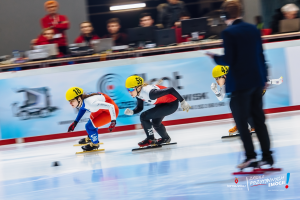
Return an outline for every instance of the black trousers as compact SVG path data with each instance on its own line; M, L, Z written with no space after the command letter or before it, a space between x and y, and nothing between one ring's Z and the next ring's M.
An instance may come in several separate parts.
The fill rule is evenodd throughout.
M154 139L154 135L152 127L153 127L162 138L169 138L169 136L167 132L166 131L165 127L162 123L163 120L165 116L172 114L178 109L178 100L175 101L170 103L159 104L152 108L142 113L140 116L141 123L143 127L148 139Z
M249 133L247 121L251 116L256 132L256 134L259 140L263 154L263 159L269 159L272 153L270 150L270 141L268 132L267 128L265 124L265 117L263 109L262 94L263 88L259 87L260 88L255 88L239 91L233 92L231 98L230 102L230 106L232 113L234 119L240 134L240 136L244 146L247 159L257 158L255 153L251 135Z

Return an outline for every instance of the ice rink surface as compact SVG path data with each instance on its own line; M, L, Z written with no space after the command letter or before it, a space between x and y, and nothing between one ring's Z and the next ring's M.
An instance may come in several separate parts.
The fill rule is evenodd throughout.
M130 131L100 135L100 141L104 143L100 148L105 148L105 152L99 153L90 153L82 155L75 155L75 151L80 151L81 147L72 147L81 138L75 138L4 146L0 147L0 199L15 200L58 200L77 199L82 200L89 199L93 200L98 199L118 200L123 199L129 200L134 199L164 199L169 200L202 199L219 200L226 199L231 200L270 199L274 200L293 199L300 199L300 111L268 115L267 124L269 129L276 166L284 169L280 172L265 173L263 177L253 176L234 176L230 174L236 170L236 165L243 160L242 144L238 138L222 140L221 136L226 135L229 129L233 127L233 120L224 120L172 126L166 127L173 141L179 144L156 149L138 152L132 152L132 148L137 148L137 143L144 139L145 135L142 130ZM253 138L257 152L261 155L257 138L254 134ZM287 173L290 173L289 188L285 189ZM53 161L59 161L60 166L52 167ZM239 179L235 184L235 177ZM258 185L263 183L267 185Z

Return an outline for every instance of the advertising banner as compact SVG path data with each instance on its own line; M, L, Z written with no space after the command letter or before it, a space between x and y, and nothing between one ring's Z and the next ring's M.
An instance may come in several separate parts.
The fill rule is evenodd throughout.
M74 120L77 114L77 110L72 108L69 103L65 98L65 93L68 88L76 86L83 88L85 93L94 92L101 92L106 94L114 100L120 109L120 114L117 120L117 126L135 124L139 124L139 114L131 116L127 116L123 114L126 108L134 109L137 101L129 95L125 87L125 81L128 76L135 74L142 76L148 84L154 84L162 79L163 81L162 85L169 87L174 87L193 108L187 113L179 110L171 116L167 116L164 120L170 120L231 113L228 105L229 99L220 102L210 88L211 84L215 81L212 75L212 70L215 65L211 59L203 56L176 59L177 54L165 55L171 58L160 61L156 61L156 56L141 58L134 64L128 64L127 59L123 61L123 65L104 67L101 66L103 62L99 62L73 65L81 70L74 70L5 79L0 79L0 90L2 93L0 108L0 117L1 139L17 138L60 133L67 132L68 127ZM284 82L278 86L273 86L268 89L264 98L265 102L265 108L270 108L290 106L288 82ZM266 57L268 61L270 74L270 78L286 77L286 62L284 54L284 48L266 49ZM86 112L75 131L84 130L84 125L88 121L90 113ZM151 105L145 104L144 110L151 108Z

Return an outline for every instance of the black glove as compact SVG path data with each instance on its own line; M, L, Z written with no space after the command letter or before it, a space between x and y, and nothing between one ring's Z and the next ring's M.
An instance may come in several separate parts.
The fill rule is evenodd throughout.
M116 125L116 120L112 120L110 125L108 129L111 133L112 132Z
M69 126L68 131L69 132L74 131L75 127L76 127L78 122L76 121L75 121Z

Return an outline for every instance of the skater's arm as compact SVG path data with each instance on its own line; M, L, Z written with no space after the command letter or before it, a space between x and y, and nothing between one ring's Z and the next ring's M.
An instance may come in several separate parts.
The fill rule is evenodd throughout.
M137 100L137 106L136 106L134 110L133 108L133 113L136 114L142 111L144 107L144 103L143 100L142 100L138 98L136 98Z
M215 93L215 94L219 101L223 101L223 99L224 99L226 94L225 89L225 85L224 85L220 87L220 91L217 92L219 93Z
M81 108L80 108L77 116L75 120L77 122L79 122L83 115L85 114L86 110L87 109Z
M99 110L102 109L104 109L109 110L111 118L111 120L116 120L116 116L114 104L113 106L112 104L100 101L94 101L91 105L91 107L93 107Z
M149 94L150 99L153 100L154 100L160 97L170 94L177 98L181 103L184 100L182 96L172 87L167 87L169 88L162 89L156 90L158 89L152 89Z

